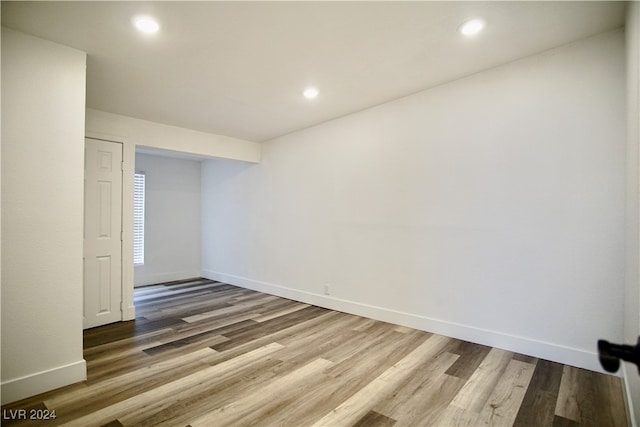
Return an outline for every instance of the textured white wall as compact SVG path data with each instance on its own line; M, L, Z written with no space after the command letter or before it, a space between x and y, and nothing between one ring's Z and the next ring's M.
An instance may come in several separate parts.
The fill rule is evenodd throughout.
M145 225L145 265L135 267L135 278L134 282L136 286L189 278L201 276L201 251L200 162L146 154L136 153L136 171L146 172Z
M594 347L598 338L622 339L624 279L625 119L624 90L624 37L620 30L555 49L265 143L259 166L216 160L202 163L203 274L252 288L593 369L599 369ZM330 296L322 295L325 283L330 285Z
M86 55L79 51L2 28L2 194L2 403L85 379L86 371L82 350L82 296L84 136L85 82Z

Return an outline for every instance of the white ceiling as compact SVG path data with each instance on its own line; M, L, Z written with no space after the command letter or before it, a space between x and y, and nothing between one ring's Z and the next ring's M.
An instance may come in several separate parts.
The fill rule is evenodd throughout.
M263 141L446 82L623 25L625 9L624 2L181 2L2 2L2 25L88 52L87 107L167 124L256 141ZM140 34L130 25L133 15L150 14L159 20L162 30L151 37ZM464 37L456 31L463 21L480 16L488 22L484 32L472 40ZM315 85L322 91L312 103L300 95L306 85Z

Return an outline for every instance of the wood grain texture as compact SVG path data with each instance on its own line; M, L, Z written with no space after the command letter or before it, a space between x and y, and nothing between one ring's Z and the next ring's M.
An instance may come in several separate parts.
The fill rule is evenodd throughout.
M628 426L619 378L391 324L317 307L205 279L192 279L135 289L137 319L84 331L84 352L89 374L86 381L4 406L2 425L135 426L430 426ZM45 421L6 418L17 409L55 409L57 419Z
M530 423L530 419L537 419L540 426L550 426L554 425L555 410L557 402L558 394L563 371L563 365L545 360L539 360L536 365L533 375L528 387L518 414L514 422L514 426L519 427L527 427Z
M480 412L485 405L490 395L508 364L513 359L513 353L493 348L488 354L466 383L460 392L456 396L451 404L467 411Z

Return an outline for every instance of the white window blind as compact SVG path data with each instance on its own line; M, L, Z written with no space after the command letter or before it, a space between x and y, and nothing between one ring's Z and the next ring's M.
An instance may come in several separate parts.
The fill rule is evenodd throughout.
M144 230L145 208L145 173L135 173L134 178L134 219L133 242L134 265L144 265Z

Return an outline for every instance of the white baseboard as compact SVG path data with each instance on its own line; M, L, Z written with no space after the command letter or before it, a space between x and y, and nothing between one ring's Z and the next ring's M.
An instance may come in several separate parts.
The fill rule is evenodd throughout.
M18 378L2 382L1 387L1 401L3 405L12 402L71 384L86 380L87 369L85 360L84 359L77 362Z
M369 305L324 295L306 292L282 286L209 270L203 270L202 275L206 278L322 307L413 328L446 336L502 349L598 372L606 373L600 366L597 353L527 338L455 323L390 309L382 307Z
M638 371L636 367L623 362L620 370L622 373L624 387L624 391L627 413L628 418L632 427L638 427L638 423L636 415L636 411L640 408L634 408L634 402L632 388L630 382L632 380L631 376L638 376ZM633 381L640 381L636 377Z
M140 286L151 285L161 283L194 278L202 276L200 271L177 271L175 272L164 273L156 274L138 274L134 275L134 287Z

